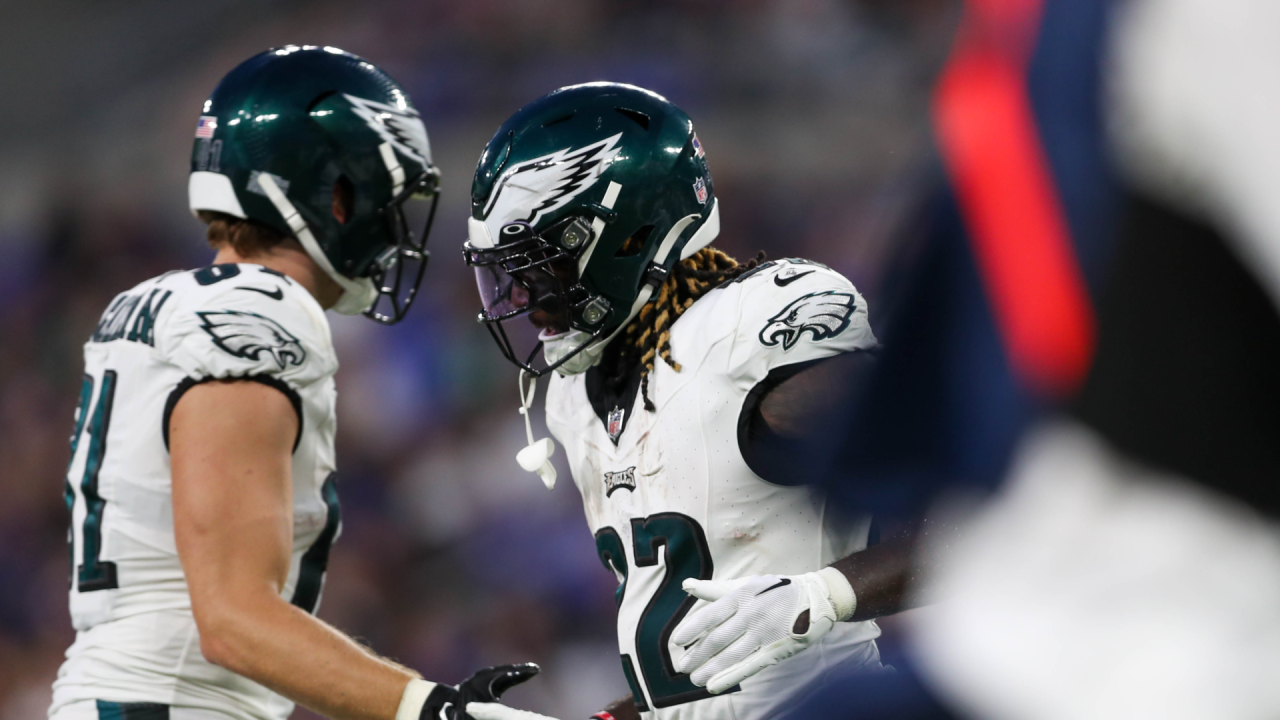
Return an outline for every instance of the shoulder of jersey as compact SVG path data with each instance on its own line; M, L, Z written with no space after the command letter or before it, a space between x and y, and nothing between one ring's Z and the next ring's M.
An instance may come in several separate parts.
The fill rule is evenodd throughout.
M787 258L765 262L726 284L726 289L738 286L742 300L755 296L763 298L794 298L818 289L845 290L855 292L852 283L839 273L820 263L800 258Z
M283 274L260 266L244 264L240 265L215 265L195 270L170 273L155 279L155 288L173 293L157 322L156 348L193 372L217 375L234 374L240 368L303 378L328 375L337 368L325 312L305 288Z
M801 259L786 259L765 263L708 294L685 313L692 321L684 330L681 339L695 357L698 345L707 351L718 342L728 342L727 368L730 373L745 372L749 374L765 372L772 367L817 359L839 353L874 347L877 342L869 326L865 301L850 282L839 273L821 264Z
M768 261L717 288L691 307L686 313L690 325L699 325L699 335L710 340L721 338L748 325L766 324L792 306L810 297L809 303L834 303L848 308L850 315L863 301L851 283L839 273L822 264L802 259L789 258Z

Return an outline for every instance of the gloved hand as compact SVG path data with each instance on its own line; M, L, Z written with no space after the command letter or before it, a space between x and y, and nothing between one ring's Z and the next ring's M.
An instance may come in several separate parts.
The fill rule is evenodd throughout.
M457 686L436 685L428 697L419 716L420 720L466 720L466 714L462 709L473 703L495 703L503 693L512 687L528 680L540 672L540 667L533 662L484 668L478 671Z
M532 712L513 708L499 703L472 702L466 706L466 714L475 720L557 720L550 717Z
M682 587L691 595L711 603L686 617L673 631L670 642L686 648L686 653L674 662L677 670L691 675L691 681L715 694L721 693L762 670L805 649L831 630L836 622L850 618L856 607L856 599L848 580L833 567L821 571L793 576L764 575L724 581L685 580Z

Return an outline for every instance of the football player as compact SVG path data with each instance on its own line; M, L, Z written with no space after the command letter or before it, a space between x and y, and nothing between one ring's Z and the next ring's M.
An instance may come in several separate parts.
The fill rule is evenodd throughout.
M909 557L902 544L867 548L871 518L841 516L784 461L837 381L857 374L876 345L862 295L839 273L806 259L739 263L709 245L719 232L719 208L703 147L687 115L662 97L637 87L594 82L555 91L523 108L503 125L483 152L474 180L466 259L475 269L484 308L481 315L506 357L520 367L521 410L526 416L533 397L525 378L553 371L546 399L547 425L564 447L601 560L617 576L617 629L623 670L632 694L597 715L602 718L759 718L835 666L880 668L874 617L898 610ZM552 441L531 435L518 461L553 484ZM476 703L467 712L483 720L513 720L535 716L502 705ZM504 322L525 317L538 331L536 343L526 324ZM531 349L517 349L523 331Z
M469 699L490 699L537 671L531 665L484 669L457 688L433 683L373 653L315 617L330 549L341 528L334 455L336 361L325 310L367 315L385 324L401 320L413 300L427 259L425 246L439 182L422 121L401 87L373 64L335 48L289 46L258 54L227 74L205 103L196 126L189 187L190 209L208 225L208 240L217 253L210 267L162 274L115 297L84 347L85 365L65 491L72 518L70 611L77 635L54 684L53 720L287 719L296 702L334 719L461 718L459 707Z

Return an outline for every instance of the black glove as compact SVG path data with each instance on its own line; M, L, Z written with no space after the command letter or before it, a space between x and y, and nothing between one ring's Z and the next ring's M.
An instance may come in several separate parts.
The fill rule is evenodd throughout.
M476 672L469 678L456 686L437 685L428 697L419 716L420 720L471 720L464 711L469 702L497 702L505 691L531 678L540 672L540 667L532 662L484 668Z

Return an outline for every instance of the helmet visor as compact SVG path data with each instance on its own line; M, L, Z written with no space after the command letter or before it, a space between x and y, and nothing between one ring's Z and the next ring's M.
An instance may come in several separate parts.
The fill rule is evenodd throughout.
M500 321L538 309L553 317L567 316L568 309L583 292L578 282L576 261L561 249L544 241L525 223L512 223L503 227L499 245L489 248L480 248L470 241L464 247L465 261L475 269L477 285L483 306L481 321Z
M486 231L480 230L484 237L478 237L474 227L472 239L463 246L466 263L473 267L483 308L478 319L486 324L506 357L529 372L539 375L551 368L533 368L533 360L542 346L535 329L554 334L570 330L570 317L591 298L579 281L577 260L558 245L547 241L526 223L517 222L504 225L495 246ZM520 323L526 327L515 330L515 337L509 336L503 321L530 314L532 323Z
M527 288L508 273L499 264L475 266L476 281L482 302L484 319L505 319L517 316L532 309L531 295Z

